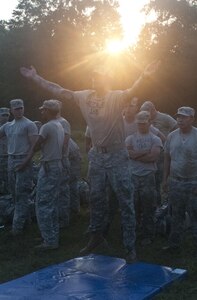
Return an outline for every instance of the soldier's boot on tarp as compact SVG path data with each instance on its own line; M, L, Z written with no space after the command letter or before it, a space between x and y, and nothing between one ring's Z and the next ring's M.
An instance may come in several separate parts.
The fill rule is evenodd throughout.
M129 263L133 263L137 261L137 258L135 249L131 249L133 250L128 251L125 258L126 262L126 263L131 264Z
M87 255L91 253L94 249L101 245L106 246L104 247L108 247L107 241L104 238L102 234L103 233L97 232L95 233L91 233L91 236L89 241L87 245L87 246L80 250L80 254L83 255Z

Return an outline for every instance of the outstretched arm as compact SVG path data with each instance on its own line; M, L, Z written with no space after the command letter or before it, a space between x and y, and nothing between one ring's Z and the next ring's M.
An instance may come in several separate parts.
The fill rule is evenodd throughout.
M44 89L52 93L53 96L63 99L72 99L73 97L74 92L70 90L68 90L55 83L48 81L42 77L38 75L36 69L32 66L28 68L24 67L21 67L20 70L21 75L27 79L32 81L39 86Z
M135 95L136 95L137 91L141 86L144 81L144 79L148 78L156 72L159 67L159 66L161 62L157 60L154 61L148 65L146 67L143 72L140 76L134 83L131 88L127 89L125 92L125 99L126 103L128 101L130 102L132 97Z

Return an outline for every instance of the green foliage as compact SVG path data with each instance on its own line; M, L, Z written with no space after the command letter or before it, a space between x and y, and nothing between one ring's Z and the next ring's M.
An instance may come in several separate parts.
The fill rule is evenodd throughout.
M71 89L81 89L90 85L90 72L93 66L98 59L99 55L97 53L104 47L105 39L112 35L121 34L121 30L118 13L115 9L115 0L112 5L111 1L96 1L92 0L78 1L57 0L51 1L39 0L35 1L31 0L20 0L11 20L0 23L0 60L1 66L0 83L2 104L7 105L8 99L19 97L29 101L26 107L27 113L31 115L33 119L37 118L37 114L36 109L32 114L32 109L37 107L42 101L50 96L45 92L32 85L30 85L20 76L19 67L33 65L37 68L38 72L48 79ZM78 111L74 108L74 112L78 117L79 123L83 121ZM70 110L66 113L71 116L73 108L68 106Z
M138 95L142 102L147 99L153 100L159 109L173 114L180 105L190 105L196 108L197 85L197 59L196 55L197 49L197 41L196 37L197 27L197 6L196 1L188 0L152 0L145 8L146 12L155 11L157 16L156 21L146 25L142 32L138 43L136 47L120 55L119 59L112 57L107 57L103 50L106 39L123 36L123 34L117 9L118 1L102 0L103 1L93 0L20 0L18 5L13 14L12 18L8 22L0 21L0 63L1 67L0 80L1 105L7 106L10 99L15 98L24 98L26 106L26 115L34 120L40 117L37 108L44 99L49 99L51 95L23 79L19 72L19 67L34 65L40 75L69 89L79 90L91 87L90 73L95 64L104 63L110 63L115 72L114 88L122 89L130 87L132 83L147 63L156 58L161 59L162 65L155 78L145 83ZM63 108L63 115L75 126L85 124L78 108L70 103L64 103Z
M185 105L189 105L196 108L197 87L196 83L197 79L197 58L196 54L197 50L197 1L177 0L152 0L145 10L147 14L154 10L158 18L153 22L146 25L141 34L139 43L135 53L137 61L142 61L145 57L148 61L155 58L160 59L162 63L161 68L155 83L154 94L151 94L152 91L146 90L147 94L146 99L150 94L157 102L159 107L170 112L175 112L178 106Z

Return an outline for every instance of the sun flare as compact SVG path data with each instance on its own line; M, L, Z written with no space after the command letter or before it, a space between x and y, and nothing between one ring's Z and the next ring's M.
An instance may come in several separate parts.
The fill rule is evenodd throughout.
M127 48L135 46L138 40L139 36L140 33L144 25L155 18L155 16L153 15L146 16L144 12L142 12L142 10L143 6L149 2L151 0L119 0L119 11L121 19L121 21L123 29L123 38L114 40L115 39L109 40L106 43L106 52L110 53L111 54L117 54L127 49Z
M112 40L108 40L106 43L106 51L112 54L117 54L121 52L125 49L125 45L123 41L124 40L113 39Z

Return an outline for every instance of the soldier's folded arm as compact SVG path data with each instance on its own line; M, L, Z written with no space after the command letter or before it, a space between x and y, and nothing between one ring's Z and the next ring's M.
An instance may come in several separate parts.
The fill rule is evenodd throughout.
M146 163L147 162L156 162L158 159L160 154L161 148L160 146L153 146L149 152L141 157L140 159L139 157L139 160Z
M131 159L136 160L141 159L139 158L147 154L149 152L145 151L137 151L132 149L134 148L130 145L128 145L126 144L129 154L129 155Z

